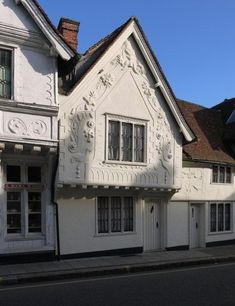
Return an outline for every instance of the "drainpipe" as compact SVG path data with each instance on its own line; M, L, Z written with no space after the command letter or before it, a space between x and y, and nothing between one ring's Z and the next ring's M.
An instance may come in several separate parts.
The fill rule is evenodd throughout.
M60 250L60 246L59 223L59 215L58 204L55 200L55 187L56 175L58 167L59 161L59 143L58 141L55 164L53 169L51 183L51 203L55 206L56 222L56 237L57 255L57 260L60 260L61 256ZM59 134L59 123L58 125L58 136Z

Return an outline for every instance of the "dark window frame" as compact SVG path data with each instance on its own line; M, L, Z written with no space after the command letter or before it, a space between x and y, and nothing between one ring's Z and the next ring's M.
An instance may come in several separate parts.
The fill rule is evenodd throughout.
M98 235L119 234L133 233L135 230L135 198L126 196L125 197L115 196L110 197L109 195L104 197L97 197L97 229L96 231Z

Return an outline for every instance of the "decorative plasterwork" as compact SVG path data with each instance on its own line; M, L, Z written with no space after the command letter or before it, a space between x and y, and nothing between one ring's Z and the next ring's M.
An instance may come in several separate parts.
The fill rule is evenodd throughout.
M25 123L22 119L15 117L8 121L8 128L11 133L21 136L43 136L45 135L47 131L47 127L44 121L38 120L33 121L27 125Z
M203 184L203 175L202 170L196 169L188 169L182 171L183 180L182 181L182 192L186 192L188 194L197 192L196 193L202 192Z
M2 24L4 23L0 22L0 39L5 40L3 41L8 41L11 43L17 43L22 45L26 45L46 50L49 50L49 46L48 44L42 35L36 32L23 29L10 25Z
M139 178L135 179L136 176L144 178L148 171L151 178L147 184L157 184L160 180L162 184L169 184L172 173L173 163L174 137L166 115L160 105L156 87L145 67L139 59L139 56L128 39L122 46L119 54L114 57L106 67L99 72L97 81L91 88L89 92L82 97L76 108L72 109L69 118L69 135L67 149L73 154L76 160L72 159L70 161L73 165L73 170L76 163L75 177L80 178L81 174L79 163L84 162L88 157L90 162L93 154L93 159L95 150L94 145L95 144L96 122L95 112L99 102L105 98L125 73L129 71L133 76L146 105L149 109L152 115L153 121L149 124L148 147L149 153L151 150L151 170L145 167L139 168L140 173L133 173L134 177L131 177L128 184L139 181L140 184ZM133 171L134 169L132 165L121 166L114 164L110 165L101 163L98 167L89 167L89 174L83 174L89 176L91 180L103 177L111 177L112 169L127 169ZM123 173L115 177L122 182ZM159 178L159 173L157 174L159 167L163 169ZM105 130L103 136L105 138Z

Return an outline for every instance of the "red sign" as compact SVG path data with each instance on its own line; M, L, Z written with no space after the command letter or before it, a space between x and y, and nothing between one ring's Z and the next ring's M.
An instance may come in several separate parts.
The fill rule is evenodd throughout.
M4 185L4 189L17 189L19 190L26 189L30 190L35 189L43 189L44 187L44 185L42 184L22 184L18 183L20 184L6 184Z

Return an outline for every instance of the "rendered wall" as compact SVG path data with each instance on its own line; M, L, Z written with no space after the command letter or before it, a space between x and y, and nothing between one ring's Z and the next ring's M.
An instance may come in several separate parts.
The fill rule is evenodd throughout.
M96 208L95 198L89 199L77 199L72 200L66 199L58 201L59 207L59 216L60 238L61 255L76 254L78 253L93 252L126 248L134 248L143 246L142 238L141 213L141 204L139 201L136 205L135 219L136 219L135 231L131 234L127 233L121 234L121 233L105 235L101 234L97 234L96 227Z
M118 46L102 60L102 65L95 67L91 74L86 77L86 82L82 82L68 97L61 97L61 104L59 115L61 124L60 129L61 140L60 145L60 161L58 175L58 183L100 185L179 188L181 184L181 165L182 161L181 136L159 89L156 89L152 75L133 37L131 35L125 42ZM137 123L145 121L146 125L146 158L144 163L125 163L119 162L113 163L107 160L107 120L109 116Z
M193 163L185 163L182 170L182 188L179 192L174 195L172 200L177 200L200 201L235 201L235 189L234 172L232 178L232 184L222 184L212 183L212 170L211 166L207 164Z
M189 216L189 212L188 203L186 202L169 202L167 206L167 247L188 246L189 244L189 239L188 235L189 229L189 222L188 220Z

